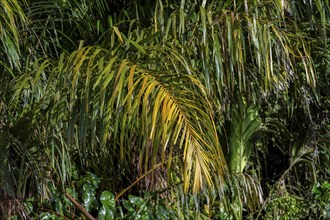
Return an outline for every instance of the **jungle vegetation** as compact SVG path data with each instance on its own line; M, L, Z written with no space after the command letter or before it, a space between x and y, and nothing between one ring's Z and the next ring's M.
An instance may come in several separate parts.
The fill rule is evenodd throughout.
M330 45L330 3L326 0L294 1L290 0L246 0L242 1L214 0L22 0L0 0L0 219L272 219L330 219Z

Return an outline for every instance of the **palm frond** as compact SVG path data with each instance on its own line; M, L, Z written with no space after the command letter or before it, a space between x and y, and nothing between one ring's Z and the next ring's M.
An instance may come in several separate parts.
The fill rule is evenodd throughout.
M27 25L28 21L18 1L14 0L4 0L0 2L0 34L1 52L3 56L8 58L6 60L2 60L2 64L8 62L11 68L15 67L19 69L21 67L20 58L20 40L21 38L20 31ZM24 0L22 3L24 4Z
M133 152L139 151L137 169L141 175L154 167L160 161L167 161L167 169L169 173L173 165L171 159L176 154L183 154L183 166L185 190L189 189L191 182L193 191L198 191L205 182L212 186L214 178L222 178L224 171L224 160L210 110L210 104L206 98L204 88L200 81L194 76L193 70L186 65L186 61L178 54L173 57L174 51L170 48L162 53L163 48L155 48L154 53L164 57L161 66L149 63L145 67L138 64L133 64L127 59L122 60L112 56L110 51L91 47L84 47L67 56L63 54L60 61L49 76L44 80L36 75L32 82L32 87L37 86L42 81L47 89L41 96L39 100L50 105L45 108L51 109L48 115L48 120L57 124L50 125L52 130L58 125L67 130L66 136L68 145L65 150L69 152L84 152L90 147L98 152L103 157L118 158L120 163L126 163L134 156ZM89 163L100 163L96 160L86 161L80 157L84 165L89 167ZM39 68L49 68L48 65L43 65ZM27 80L22 80L22 89ZM137 138L136 143L132 143L133 137ZM181 74L188 70L190 74ZM53 94L49 98L47 94ZM172 70L175 65L176 71Z

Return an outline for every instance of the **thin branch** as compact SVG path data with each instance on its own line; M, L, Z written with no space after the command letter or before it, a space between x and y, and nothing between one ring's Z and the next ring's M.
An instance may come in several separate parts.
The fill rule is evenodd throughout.
M115 201L115 202L124 194L131 188L136 184L142 179L146 177L149 174L158 168L163 164L169 160L166 160L162 162L157 164L151 169L147 172L141 176L136 180L129 186L123 190L116 196ZM172 158L173 159L174 159L182 156L183 155L179 155Z
M77 208L90 220L95 220L97 219L93 217L83 206L79 203L69 194L65 192L64 194L76 207Z

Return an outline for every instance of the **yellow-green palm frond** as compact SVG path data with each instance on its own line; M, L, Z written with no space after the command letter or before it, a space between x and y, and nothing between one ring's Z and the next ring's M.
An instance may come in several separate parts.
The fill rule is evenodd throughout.
M24 28L27 24L28 21L26 17L22 8L17 0L2 0L0 3L0 41L1 47L0 47L2 51L0 53L4 53L3 57L7 57L7 60L1 60L2 65L6 66L7 61L12 69L14 67L18 68L21 67L20 58L20 51L19 47L21 35L20 33Z
M170 71L166 71L162 74L155 75L150 71L140 70L140 82L133 88L138 90L138 99L142 101L142 106L141 115L143 119L141 122L142 126L142 132L148 140L152 141L153 151L152 155L151 169L155 164L155 156L157 156L158 148L161 150L163 161L165 158L165 153L169 147L169 152L173 152L173 148L178 148L183 150L184 172L184 187L187 191L192 180L193 191L198 191L205 182L212 186L213 178L213 170L219 175L216 177L222 177L224 170L224 160L217 139L215 128L212 121L209 103L197 93L201 86L196 78L189 76L179 76L173 75ZM195 89L195 91L187 89L186 85ZM166 156L171 160L172 154ZM149 114L152 118L147 118ZM171 162L167 163L170 167ZM167 81L170 77L171 81Z
M183 162L179 167L183 175L184 188L187 192L191 187L193 191L197 191L206 184L211 186L214 180L222 179L226 168L225 162L219 142L213 118L212 107L206 96L205 88L195 74L195 70L190 67L182 56L169 47L155 47L151 49L150 56L155 56L154 61L142 64L132 62L128 59L122 59L112 55L111 51L95 47L84 47L68 55L62 54L58 63L45 62L38 66L38 70L32 80L25 80L27 75L22 76L18 83L17 94L21 94L25 90L44 85L40 95L34 99L45 104L44 108L48 109L47 118L57 130L64 129L68 144L66 149L70 152L95 152L96 156L118 161L119 164L127 165L134 159L136 168L140 176L152 169L159 163L163 163L167 171L166 176L170 177L174 165L173 157L181 157ZM99 164L98 157L87 161L81 158L83 164L87 166L92 163Z

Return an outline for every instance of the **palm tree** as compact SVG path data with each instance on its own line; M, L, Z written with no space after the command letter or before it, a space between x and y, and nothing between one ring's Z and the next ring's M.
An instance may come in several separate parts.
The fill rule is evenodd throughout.
M49 1L29 1L20 5L16 0L1 1L0 10L5 12L1 18L0 53L7 56L1 62L2 90L0 135L3 152L1 196L9 194L13 198L25 198L38 191L47 198L48 186L52 184L63 189L69 182L74 169L93 171L104 180L104 187L118 194L127 187L131 190L131 183L139 179L139 190L149 190L163 188L183 183L183 191L197 193L201 190L218 188L219 196L231 194L235 195L226 201L227 210L235 210L227 205L231 202L240 208L234 214L235 218L242 218L243 205L249 207L252 213L262 201L261 174L256 174L268 169L251 160L266 161L270 156L261 157L259 153L265 153L278 143L285 156L290 156L292 147L284 150L280 143L291 145L304 134L295 130L296 120L308 116L303 126L312 129L307 123L311 120L316 125L321 117L311 111L316 105L325 106L320 100L320 96L327 100L327 95L319 94L327 85L317 83L325 70L317 66L313 56L317 54L319 60L327 57L328 53L320 48L327 43L329 4L321 0L299 3L292 1L180 1L155 1L152 10L139 1L121 1L117 2L98 0L93 4L83 0ZM283 133L290 133L287 138L283 138ZM328 129L322 124L320 130Z

